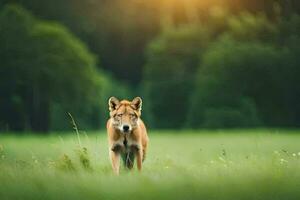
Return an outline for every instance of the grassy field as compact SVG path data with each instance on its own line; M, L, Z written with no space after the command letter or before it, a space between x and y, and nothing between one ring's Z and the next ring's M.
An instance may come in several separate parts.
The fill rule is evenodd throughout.
M226 131L161 131L150 132L150 144L148 156L144 164L144 169L142 173L125 171L123 168L119 177L112 174L108 156L107 140L104 132L81 133L81 146L87 148L86 152L79 146L77 136L73 133L64 134L60 133L54 133L47 136L29 135L0 134L0 199L116 199L120 200L133 199L180 199L184 200L195 199L245 200L250 199L273 200L280 199L285 200L300 199L300 131L274 130L228 130Z

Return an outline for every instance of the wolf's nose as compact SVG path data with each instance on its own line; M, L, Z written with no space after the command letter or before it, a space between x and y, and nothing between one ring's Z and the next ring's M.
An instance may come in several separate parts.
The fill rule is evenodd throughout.
M129 126L128 125L124 125L123 127L123 131L126 132L129 130Z

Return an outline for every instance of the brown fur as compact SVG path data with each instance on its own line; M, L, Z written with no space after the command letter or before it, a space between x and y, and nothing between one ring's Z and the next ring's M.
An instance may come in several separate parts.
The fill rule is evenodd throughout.
M125 156L124 163L127 168L131 169L133 166L133 160L136 156L138 171L142 170L142 162L145 158L146 153L149 139L148 138L146 127L141 119L141 110L142 102L141 98L137 97L131 101L125 100L120 101L114 97L110 97L109 102L110 118L107 122L107 129L109 148L109 153L112 165L113 171L117 174L119 174L120 162L120 156ZM124 132L124 126L128 126L129 130Z

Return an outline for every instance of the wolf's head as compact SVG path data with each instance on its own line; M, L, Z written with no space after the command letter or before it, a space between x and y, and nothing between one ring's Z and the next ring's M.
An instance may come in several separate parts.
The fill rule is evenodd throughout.
M110 116L111 117L113 126L121 132L124 133L129 133L138 126L138 121L141 115L142 101L143 100L139 97L134 98L132 101L124 100L120 101L115 97L111 97L108 102L109 106Z

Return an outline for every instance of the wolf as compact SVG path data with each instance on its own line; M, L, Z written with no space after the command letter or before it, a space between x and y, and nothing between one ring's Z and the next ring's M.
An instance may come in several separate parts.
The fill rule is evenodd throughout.
M142 169L142 164L145 159L146 154L149 140L146 127L144 123L141 118L142 104L142 99L139 97L134 98L132 101L124 100L119 100L115 97L111 97L108 102L110 119L107 122L107 129L109 149L109 154L113 170L115 174L119 175L120 165L120 156L122 158L124 165L127 169L132 169L134 165L134 161L136 157L137 168L140 172Z

